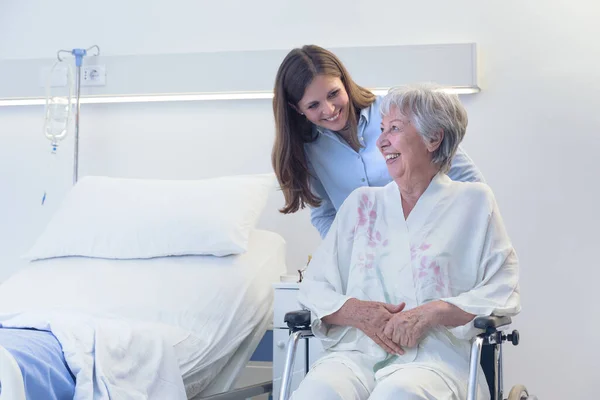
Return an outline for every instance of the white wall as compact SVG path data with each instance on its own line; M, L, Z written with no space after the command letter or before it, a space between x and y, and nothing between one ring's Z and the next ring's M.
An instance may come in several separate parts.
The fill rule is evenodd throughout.
M404 44L473 41L481 45L484 92L466 99L471 125L464 145L494 189L507 225L521 259L523 313L516 320L523 342L517 349L507 348L506 387L522 381L543 399L597 399L598 358L596 337L599 327L596 295L599 277L595 223L599 220L596 159L600 149L598 95L600 89L599 10L595 2L547 0L484 2L472 0L404 2L378 0L360 1L207 1L161 0L88 2L71 0L50 1L0 2L0 58L50 58L57 49L100 45L105 55L283 48L309 43L333 46ZM270 171L269 155L273 136L272 115L269 101L244 102L89 106L82 109L82 174L166 177L193 177L242 172ZM41 107L0 108L0 262L5 274L17 266L17 255L27 248L70 183L69 144L64 147L58 177L50 178L54 195L45 209L38 205L46 180L42 174L48 146L41 134ZM319 242L305 212L292 216L279 216L274 208L282 204L276 198L262 225L281 232L288 241L290 269L294 269Z

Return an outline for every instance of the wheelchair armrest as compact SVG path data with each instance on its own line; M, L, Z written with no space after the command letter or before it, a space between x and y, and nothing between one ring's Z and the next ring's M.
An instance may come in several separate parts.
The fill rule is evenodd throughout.
M508 325L512 322L510 317L506 316L495 316L484 316L475 318L474 323L475 328L487 330L489 328L495 329L504 326Z
M284 321L288 326L290 330L310 329L311 320L311 314L310 310L299 310L286 313L284 317Z

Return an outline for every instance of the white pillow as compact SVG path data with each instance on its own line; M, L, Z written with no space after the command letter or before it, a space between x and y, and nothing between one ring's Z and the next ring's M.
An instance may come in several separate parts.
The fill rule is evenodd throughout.
M190 255L208 255L221 256L244 253L247 249L249 235L265 206L269 192L276 186L273 173L259 175L231 176L200 180L154 180L99 177L86 177L80 180L67 196L45 230L25 258L33 260L67 256L81 256L114 259L139 259L167 256Z

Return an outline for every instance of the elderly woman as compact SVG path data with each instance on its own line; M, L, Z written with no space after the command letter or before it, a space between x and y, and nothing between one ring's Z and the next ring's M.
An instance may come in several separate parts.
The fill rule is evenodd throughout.
M472 324L476 316L492 315L516 315L520 310L517 257L506 232L492 192L486 184L451 181L446 174L451 160L465 134L468 116L456 96L445 93L428 84L392 89L381 103L382 131L377 143L394 180L385 187L367 187L358 189L349 196L340 209L330 231L313 258L300 289L299 302L312 312L312 330L324 345L325 355L317 361L293 395L292 399L466 399L469 368L470 341L478 332ZM489 392L485 379L479 379L479 399L489 399Z

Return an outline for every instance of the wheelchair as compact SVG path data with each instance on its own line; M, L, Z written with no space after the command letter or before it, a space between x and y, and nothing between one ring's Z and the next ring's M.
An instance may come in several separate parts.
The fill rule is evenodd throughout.
M514 329L511 333L505 334L499 329L508 325L512 322L510 317L487 316L489 317L477 317L474 321L475 327L484 331L473 340L471 349L470 362L470 368L467 400L476 400L477 393L478 363L482 367L484 375L490 389L490 400L504 400L503 385L502 352L502 345L505 341L509 341L515 346L519 344L519 332ZM279 400L288 400L291 381L292 367L294 363L297 344L300 339L307 339L313 336L310 325L311 315L309 310L300 310L286 313L284 320L288 327L290 332L286 353L286 357L279 396ZM512 387L506 400L537 400L536 396L531 396L525 386L520 384Z

